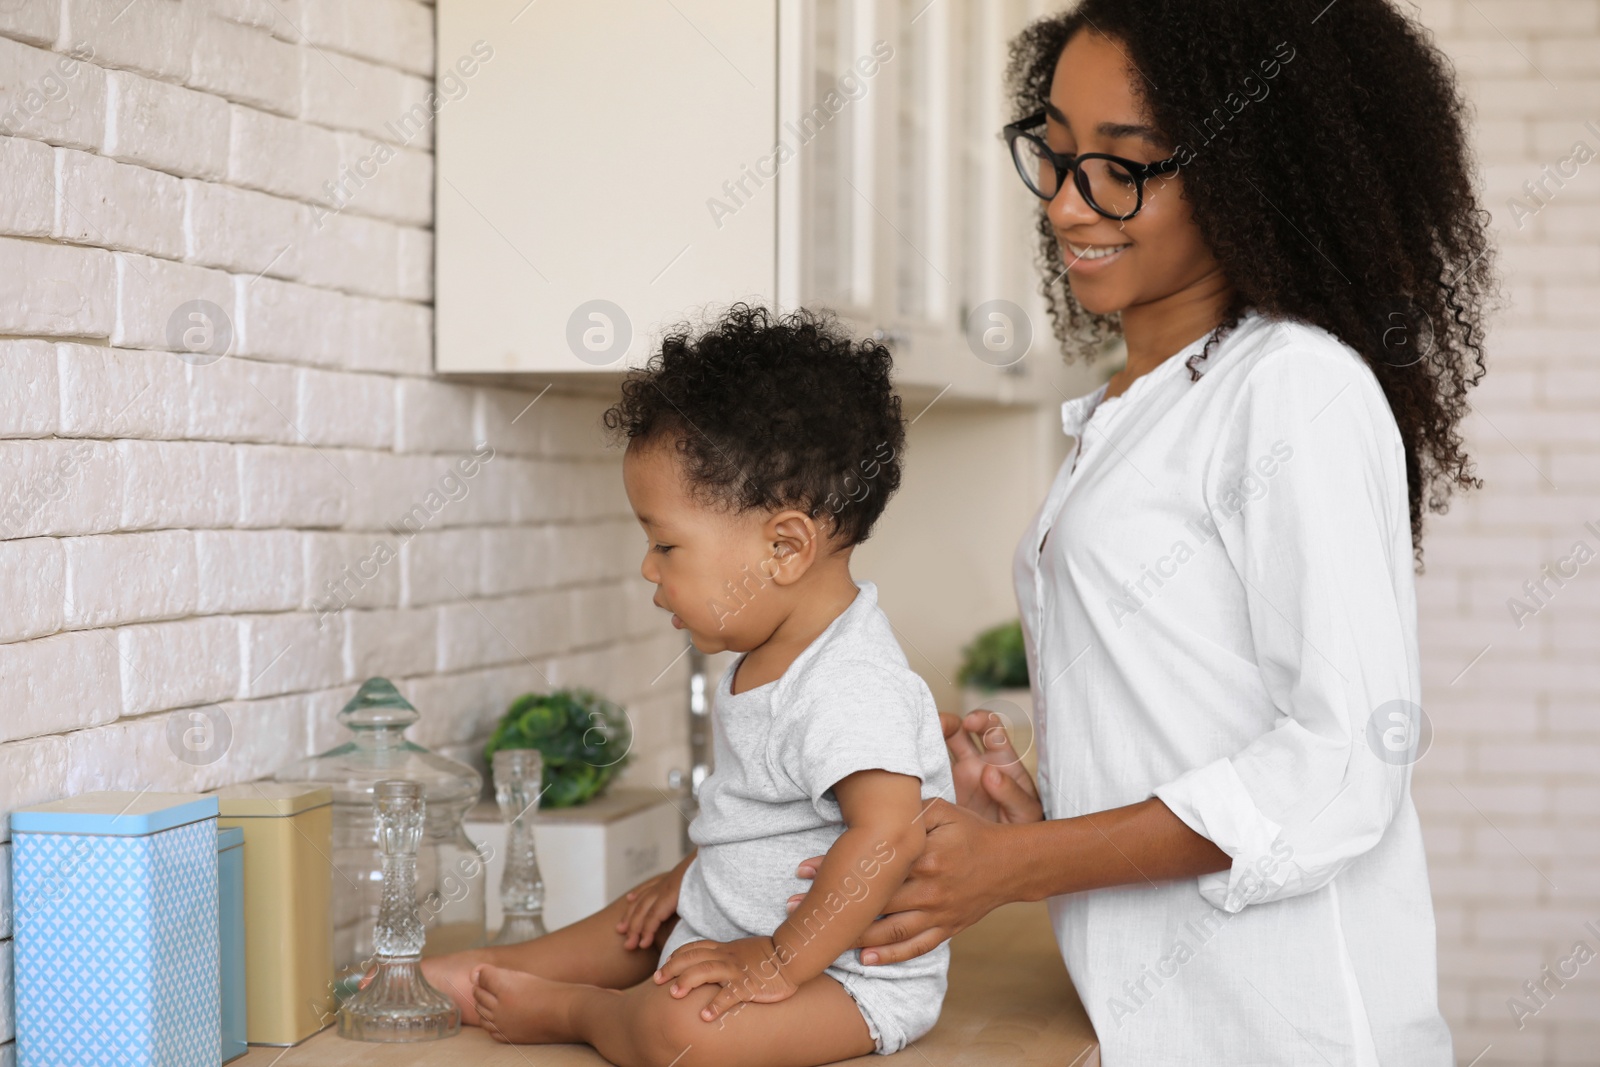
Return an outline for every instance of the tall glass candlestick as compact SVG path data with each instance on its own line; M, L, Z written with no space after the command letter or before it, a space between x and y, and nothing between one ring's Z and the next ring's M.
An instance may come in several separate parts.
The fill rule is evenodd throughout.
M542 755L537 749L502 749L493 754L493 774L496 799L506 826L506 865L501 882L501 898L504 921L494 943L498 945L518 943L542 936L547 932L542 918L544 889L536 854L533 825L542 789Z
M455 1004L428 983L419 966L425 933L415 900L417 852L424 825L425 807L421 784L409 780L387 779L374 784L374 802L379 844L383 859L383 896L375 934L376 968L370 983L351 996L340 1011L339 1031L343 1037L372 1042L419 1042L451 1036L459 1030L460 1016Z

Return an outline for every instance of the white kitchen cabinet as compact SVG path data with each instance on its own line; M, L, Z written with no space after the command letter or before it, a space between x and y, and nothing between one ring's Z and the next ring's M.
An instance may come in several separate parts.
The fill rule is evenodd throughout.
M1034 202L1013 175L997 131L1009 117L1002 81L1007 41L1029 16L1032 4L1006 0L438 0L440 77L462 57L494 51L437 113L437 370L450 373L611 373L643 362L661 328L738 300L835 309L855 330L891 340L903 391L928 396L1030 402L1052 399L1059 370L1032 269ZM972 332L995 341L1033 332L1032 350L974 351L966 332L970 311L998 299L1022 311L983 316Z
M640 362L648 352L649 329L700 304L770 297L775 287L774 200L758 198L729 218L712 220L705 201L772 145L776 120L776 10L772 4L683 0L450 0L438 6L438 69L441 80L461 57L492 49L456 98L443 101L437 117L436 250L437 369L445 372L590 371Z
M1047 344L1036 344L1030 361L1019 348L978 357L964 330L971 308L1001 298L1027 311L1028 322L983 319L975 332L1010 326L1014 337L1041 321L1032 297L1030 205L1012 177L996 132L1009 116L1002 83L1006 41L1025 18L1021 5L960 0L816 0L785 8L783 68L805 72L779 94L790 127L815 114L828 93L850 85L862 56L883 59L861 93L816 139L816 150L802 155L779 219L795 217L798 240L780 241L780 285L784 302L833 307L863 331L877 331L893 340L902 389L1004 400L1037 398L1039 383L1029 374Z

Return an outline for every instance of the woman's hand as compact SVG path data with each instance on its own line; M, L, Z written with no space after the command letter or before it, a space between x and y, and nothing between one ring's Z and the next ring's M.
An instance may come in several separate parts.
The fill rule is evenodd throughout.
M616 930L625 936L625 948L631 950L649 948L659 927L676 912L683 876L694 856L693 851L668 872L649 879L625 895L629 904L626 915L616 926Z
M715 983L723 989L701 1012L701 1018L709 1022L742 1002L775 1003L792 997L799 987L786 976L779 962L779 954L772 937L751 937L725 943L705 940L688 943L676 950L653 976L657 985L670 981L669 994L680 999L698 986Z
M941 713L940 717L952 766L956 803L990 821L1008 823L1034 822L1044 818L1036 784L1024 766L997 714L981 708L968 713L964 718L950 713Z
M937 799L925 809L926 846L883 910L883 917L868 926L854 946L861 949L862 962L869 965L895 963L922 955L974 923L995 908L1014 899L1008 892L1015 882L1008 872L1017 850L1007 847L1007 835L1014 832L969 810ZM814 877L822 858L803 861L797 873L802 878ZM804 897L798 894L787 901L791 911ZM1011 779L990 767L995 776ZM1037 796L1031 799L1036 811Z

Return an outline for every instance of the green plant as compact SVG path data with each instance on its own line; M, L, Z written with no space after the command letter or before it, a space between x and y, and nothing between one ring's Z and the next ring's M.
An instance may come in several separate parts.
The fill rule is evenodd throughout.
M962 684L990 691L1005 688L1026 688L1030 684L1020 622L1013 620L980 633L963 651L963 662L958 676Z
M493 754L500 749L534 748L543 755L543 808L562 808L581 804L601 793L627 761L632 739L631 726L624 709L585 689L563 689L547 694L526 693L512 702L485 747L485 757L492 766Z

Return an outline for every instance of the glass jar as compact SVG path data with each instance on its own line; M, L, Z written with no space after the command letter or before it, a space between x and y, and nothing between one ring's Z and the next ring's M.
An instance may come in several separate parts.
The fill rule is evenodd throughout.
M332 864L336 990L343 1000L372 962L375 954L374 933L382 900L383 862L374 815L374 785L385 779L407 779L422 786L426 816L416 864L416 902L425 933L424 957L485 944L485 860L464 832L464 816L481 795L482 779L474 769L408 741L403 732L421 716L386 678L371 678L339 713L338 720L352 731L354 739L324 753L298 761L277 773L277 781L322 783L333 789L333 827Z

